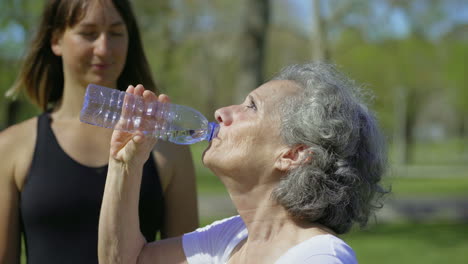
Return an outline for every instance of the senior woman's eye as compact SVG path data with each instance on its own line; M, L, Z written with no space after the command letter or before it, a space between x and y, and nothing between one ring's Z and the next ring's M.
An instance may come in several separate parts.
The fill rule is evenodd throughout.
M257 109L257 107L254 101L252 100L250 100L250 102L248 106L246 107L252 109L256 111Z

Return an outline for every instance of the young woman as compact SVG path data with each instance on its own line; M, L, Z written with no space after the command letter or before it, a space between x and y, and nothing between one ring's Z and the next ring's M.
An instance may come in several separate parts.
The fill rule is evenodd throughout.
M86 86L91 83L124 90L132 83L143 83L150 89L156 92L147 61L144 54L137 24L129 2L125 0L51 0L46 3L41 22L12 92L24 91L45 113L7 129L0 134L0 245L0 263L18 263L20 254L20 236L24 235L28 263L98 263L97 254L98 220L107 171L108 153L112 131L81 123L79 117ZM153 241L159 231L163 238L180 235L197 227L198 219L194 169L189 149L160 141L155 147L142 168L144 187L140 190L138 215L142 232L147 240Z

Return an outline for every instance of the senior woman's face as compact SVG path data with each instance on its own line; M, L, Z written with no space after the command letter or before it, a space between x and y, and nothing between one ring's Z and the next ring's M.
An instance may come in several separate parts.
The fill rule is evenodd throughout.
M203 156L203 161L205 165L216 173L241 173L245 170L249 170L249 174L255 171L251 170L274 170L273 165L279 154L279 151L285 147L280 135L280 115L279 111L280 105L285 97L290 96L297 92L299 88L292 81L282 81L276 80L264 84L250 93L242 104L229 106L219 109L215 112L215 117L220 125L220 129L217 138L213 139Z

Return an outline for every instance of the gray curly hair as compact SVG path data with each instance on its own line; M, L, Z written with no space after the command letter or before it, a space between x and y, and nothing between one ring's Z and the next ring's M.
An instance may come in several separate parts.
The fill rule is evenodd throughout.
M386 168L386 145L375 118L369 109L363 103L363 90L342 74L332 65L324 63L309 63L311 64L292 65L283 69L273 80L288 80L294 82L304 89L296 96L285 98L281 111L281 134L285 143L291 146L304 145L311 154L311 160L292 170L283 178L273 192L272 197L294 217L321 224L340 234L348 232L354 223L359 223L361 227L365 226L373 210L382 206L379 200L387 191L378 184Z

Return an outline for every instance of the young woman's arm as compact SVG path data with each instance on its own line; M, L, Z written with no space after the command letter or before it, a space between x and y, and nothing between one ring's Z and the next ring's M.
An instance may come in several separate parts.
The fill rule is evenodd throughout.
M23 181L32 157L32 151L34 150L35 134L31 133L34 129L36 125L35 119L32 119L9 128L4 131L0 132L0 227L0 263L19 263L21 250L19 204L19 181Z
M157 162L164 193L165 209L165 213L164 226L162 232L162 238L176 237L192 231L199 227L198 211L197 204L197 197L194 166L190 149L186 146L182 146L162 141L160 141L156 144L154 156Z
M3 148L4 146L0 146L0 156L2 157L2 161L0 161L0 263L19 263L20 247L19 215L19 194L14 180L13 167L8 162L8 155ZM2 145L3 141L4 140L0 139L0 145Z

